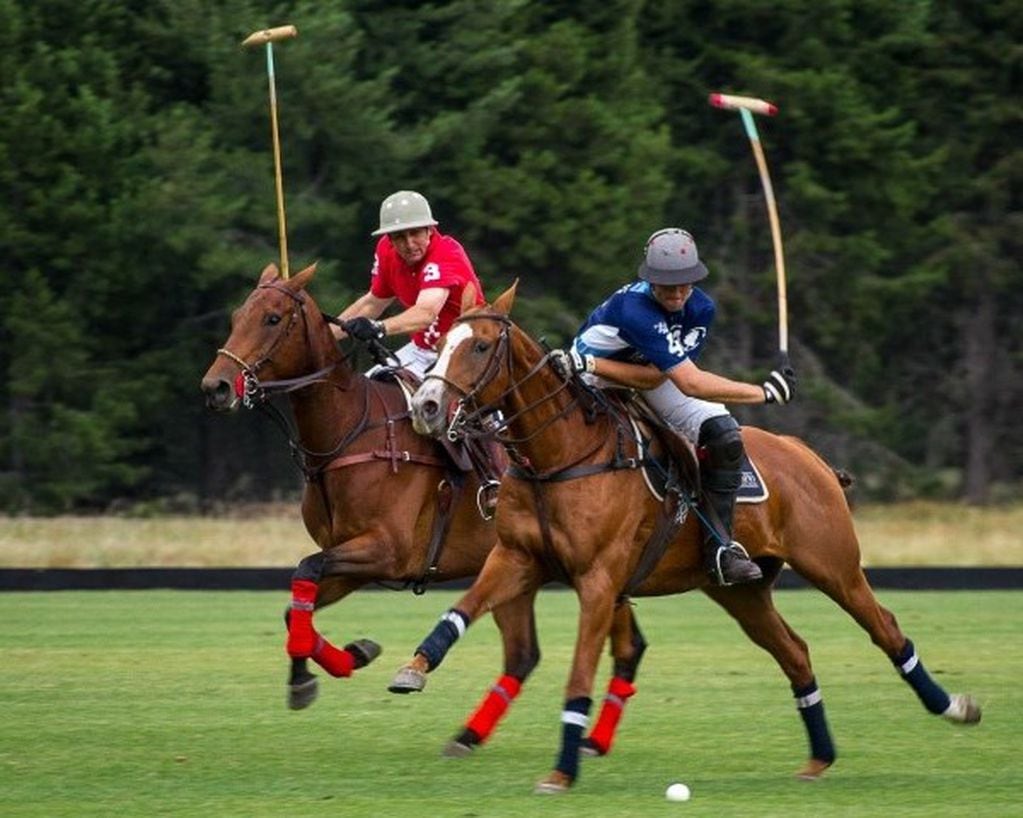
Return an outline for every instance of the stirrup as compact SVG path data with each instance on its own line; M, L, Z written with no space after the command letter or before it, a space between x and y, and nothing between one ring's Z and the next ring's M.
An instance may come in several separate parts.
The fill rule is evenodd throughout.
M477 507L481 517L486 521L492 520L495 514L497 501L497 491L500 485L500 481L491 478L482 483L478 488L476 498ZM494 495L489 495L492 490Z
M744 547L736 541L732 540L726 545L719 545L713 556L713 563L709 572L711 576L718 585L727 587L732 585L749 583L757 581L763 578L762 570L750 558L748 553ZM747 565L747 575L730 581L725 579L722 567L722 558L730 552Z

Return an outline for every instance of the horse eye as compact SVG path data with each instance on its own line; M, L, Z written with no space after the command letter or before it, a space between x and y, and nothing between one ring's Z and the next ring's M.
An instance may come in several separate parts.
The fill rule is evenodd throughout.
M490 342L483 340L478 340L475 344L473 350L475 353L480 354L486 352L490 347Z
M270 314L265 318L265 323L272 326L279 324L281 320L281 316L277 314Z

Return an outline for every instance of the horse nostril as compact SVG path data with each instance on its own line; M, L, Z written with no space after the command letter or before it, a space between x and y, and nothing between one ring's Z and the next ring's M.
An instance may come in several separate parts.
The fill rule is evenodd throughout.
M437 415L439 410L439 404L433 399L423 401L420 407L420 411L423 417L427 419L431 419Z
M209 408L218 409L228 406L231 402L232 386L227 380L221 379L204 380L201 387L206 394L206 403Z

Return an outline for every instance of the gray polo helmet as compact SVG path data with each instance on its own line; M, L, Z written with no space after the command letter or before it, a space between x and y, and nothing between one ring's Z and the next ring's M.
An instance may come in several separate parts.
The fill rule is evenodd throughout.
M433 218L429 203L423 195L415 191L402 190L389 195L382 203L380 209L380 227L371 234L377 236L408 229L433 226L438 224Z
M646 243L643 260L638 269L639 278L654 284L669 285L678 285L691 283L704 279L710 272L699 259L697 247L693 238L687 231L676 228L666 228L653 233Z

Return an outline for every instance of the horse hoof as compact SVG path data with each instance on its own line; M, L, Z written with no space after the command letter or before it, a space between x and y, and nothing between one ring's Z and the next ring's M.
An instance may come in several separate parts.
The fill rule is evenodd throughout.
M981 721L981 708L972 696L964 694L953 694L948 708L941 716L952 723L969 724L975 724Z
M388 690L393 693L404 694L422 691L426 684L426 675L418 670L406 666L400 669L388 687Z
M601 757L607 754L607 750L601 750L591 739L587 738L581 743L579 751L581 756L586 757Z
M344 649L350 652L355 657L355 669L359 669L364 667L372 662L379 657L382 651L382 646L374 641L367 639L359 639L345 645Z
M311 676L310 678L300 683L289 685L287 703L290 710L298 710L305 709L313 703L318 695L318 681L315 676Z
M535 785L533 792L540 795L555 795L567 792L572 784L572 780L565 774L559 771L555 770Z
M831 765L831 763L816 759L810 759L804 767L796 776L797 780L808 781L817 781Z
M457 740L451 740L444 747L441 754L443 758L463 758L472 754L474 750L473 746L461 742Z

